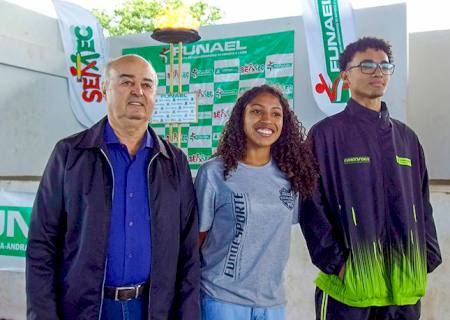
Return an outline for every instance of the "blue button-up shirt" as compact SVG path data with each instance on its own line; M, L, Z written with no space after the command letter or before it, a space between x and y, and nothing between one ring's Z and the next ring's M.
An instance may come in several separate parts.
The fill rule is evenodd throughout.
M105 127L104 136L108 152L108 157L112 165L114 180L114 187L112 203L111 222L108 247L108 255L105 286L115 287L141 283L149 280L151 269L151 263L150 210L148 192L147 170L153 146L153 139L147 130L140 147L135 156L130 156L126 146L121 143L108 122Z

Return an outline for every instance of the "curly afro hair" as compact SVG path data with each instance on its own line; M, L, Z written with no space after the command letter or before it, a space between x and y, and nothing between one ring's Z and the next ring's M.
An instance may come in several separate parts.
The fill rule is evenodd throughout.
M283 113L283 125L281 134L279 138L271 147L271 155L281 171L285 173L291 184L292 190L303 198L307 198L311 196L316 187L318 176L318 168L309 142L305 138L305 129L289 106L288 102L279 89L268 85L262 85L251 89L245 92L237 101L231 113L230 118L225 127L216 152L214 155L222 158L224 162L224 179L227 179L231 172L236 169L239 161L244 159L246 154L246 137L244 131L244 112L247 105L257 96L264 93L268 93L279 99Z
M357 52L363 52L370 48L372 49L384 51L388 57L389 62L393 63L393 57L391 49L391 45L385 40L373 37L363 37L352 43L346 46L346 47L340 56L339 61L340 70L345 71L349 63Z

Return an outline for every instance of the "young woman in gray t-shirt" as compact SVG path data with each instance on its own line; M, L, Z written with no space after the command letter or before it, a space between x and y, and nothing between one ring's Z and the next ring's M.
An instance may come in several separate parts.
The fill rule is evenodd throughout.
M195 184L199 208L202 269L201 287L202 291L202 319L207 320L251 320L256 319L279 320L285 319L285 298L283 284L283 274L289 255L291 225L298 222L298 198L310 196L316 184L318 174L310 147L305 141L305 130L291 109L287 100L279 90L266 84L248 90L238 100L225 127L214 158L205 163L198 172Z

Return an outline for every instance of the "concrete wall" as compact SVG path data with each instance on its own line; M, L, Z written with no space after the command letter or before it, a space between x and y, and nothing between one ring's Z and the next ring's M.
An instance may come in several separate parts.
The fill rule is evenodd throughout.
M83 129L73 115L69 105L67 84L64 57L56 20L24 9L7 2L0 0L0 75L0 122L0 148L2 152L0 158L0 176L40 176L50 153L56 141L63 137Z
M450 179L450 91L448 87L450 71L450 30L416 33L410 35L409 44L410 69L408 91L408 100L407 117L408 123L416 132L420 138L426 154L430 177L434 179Z

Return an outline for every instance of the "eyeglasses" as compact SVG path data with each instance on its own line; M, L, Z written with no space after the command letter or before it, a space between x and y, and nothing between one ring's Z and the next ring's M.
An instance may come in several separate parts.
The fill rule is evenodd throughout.
M374 74L376 71L378 67L379 67L383 75L391 75L394 73L395 65L391 63L384 62L380 63L376 63L372 61L363 61L358 64L358 65L347 68L347 71L352 69L355 68L360 68L361 72L364 74Z

